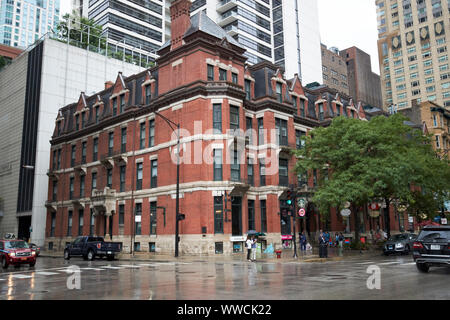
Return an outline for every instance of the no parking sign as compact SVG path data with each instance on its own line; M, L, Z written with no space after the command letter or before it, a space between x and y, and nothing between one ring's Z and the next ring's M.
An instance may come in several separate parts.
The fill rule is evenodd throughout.
M300 208L298 213L300 217L304 217L306 213L305 209L304 208Z

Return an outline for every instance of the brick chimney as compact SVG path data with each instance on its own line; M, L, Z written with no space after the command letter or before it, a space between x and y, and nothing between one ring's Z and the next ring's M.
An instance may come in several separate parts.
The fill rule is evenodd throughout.
M183 36L190 26L191 23L190 18L190 14L191 0L176 0L172 2L170 7L171 23L171 51L183 45L182 40Z
M105 89L107 89L111 88L114 84L112 81L106 81L105 84Z

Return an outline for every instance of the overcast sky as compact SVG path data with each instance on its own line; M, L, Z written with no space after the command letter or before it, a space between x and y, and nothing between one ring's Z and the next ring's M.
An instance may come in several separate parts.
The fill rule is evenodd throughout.
M379 66L377 44L378 35L377 32L377 18L375 0L318 0L321 41L328 47L337 47L341 50L349 47L356 46L370 55L372 64L372 71L380 75Z
M372 70L379 75L379 67L377 45L377 21L375 0L317 0L319 8L319 17L321 40L328 47L336 46L341 50L349 47L356 46L370 55L372 62ZM70 10L70 0L61 0L61 13L64 14Z

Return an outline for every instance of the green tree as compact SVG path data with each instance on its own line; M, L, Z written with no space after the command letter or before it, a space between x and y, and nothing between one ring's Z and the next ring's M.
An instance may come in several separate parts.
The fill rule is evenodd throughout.
M2 69L7 63L6 59L4 57L0 56L0 69Z
M437 204L449 191L448 181L450 181L449 162L438 158L431 145L430 138L422 135L421 131L404 124L405 118L399 114L387 118L382 116L373 118L370 122L342 117L336 118L328 128L315 128L306 139L305 148L295 151L298 158L296 169L297 173L307 172L315 169L323 171L327 167L329 174L327 179L321 178L312 200L323 215L328 213L330 208L342 209L345 202L350 202L352 214L355 225L355 240L359 241L359 220L356 213L359 207L364 205L371 201L382 199L386 201L388 213L390 205L394 200L412 207L420 202L420 197L426 196L427 200ZM386 232L390 234L390 227L388 223ZM428 214L434 209L430 207Z
M74 14L67 14L63 16L63 20L58 24L57 29L60 37L74 45L84 48L89 47L90 50L95 51L99 49L102 50L106 49L106 38L102 36L102 26L95 24L94 20L79 16L73 13Z

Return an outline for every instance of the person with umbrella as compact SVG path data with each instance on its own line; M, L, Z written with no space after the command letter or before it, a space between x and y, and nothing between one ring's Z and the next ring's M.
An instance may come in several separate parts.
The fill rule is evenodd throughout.
M250 237L250 235L248 235L247 238L246 242L247 254L247 260L250 261L251 261L251 255L252 245L252 241Z

